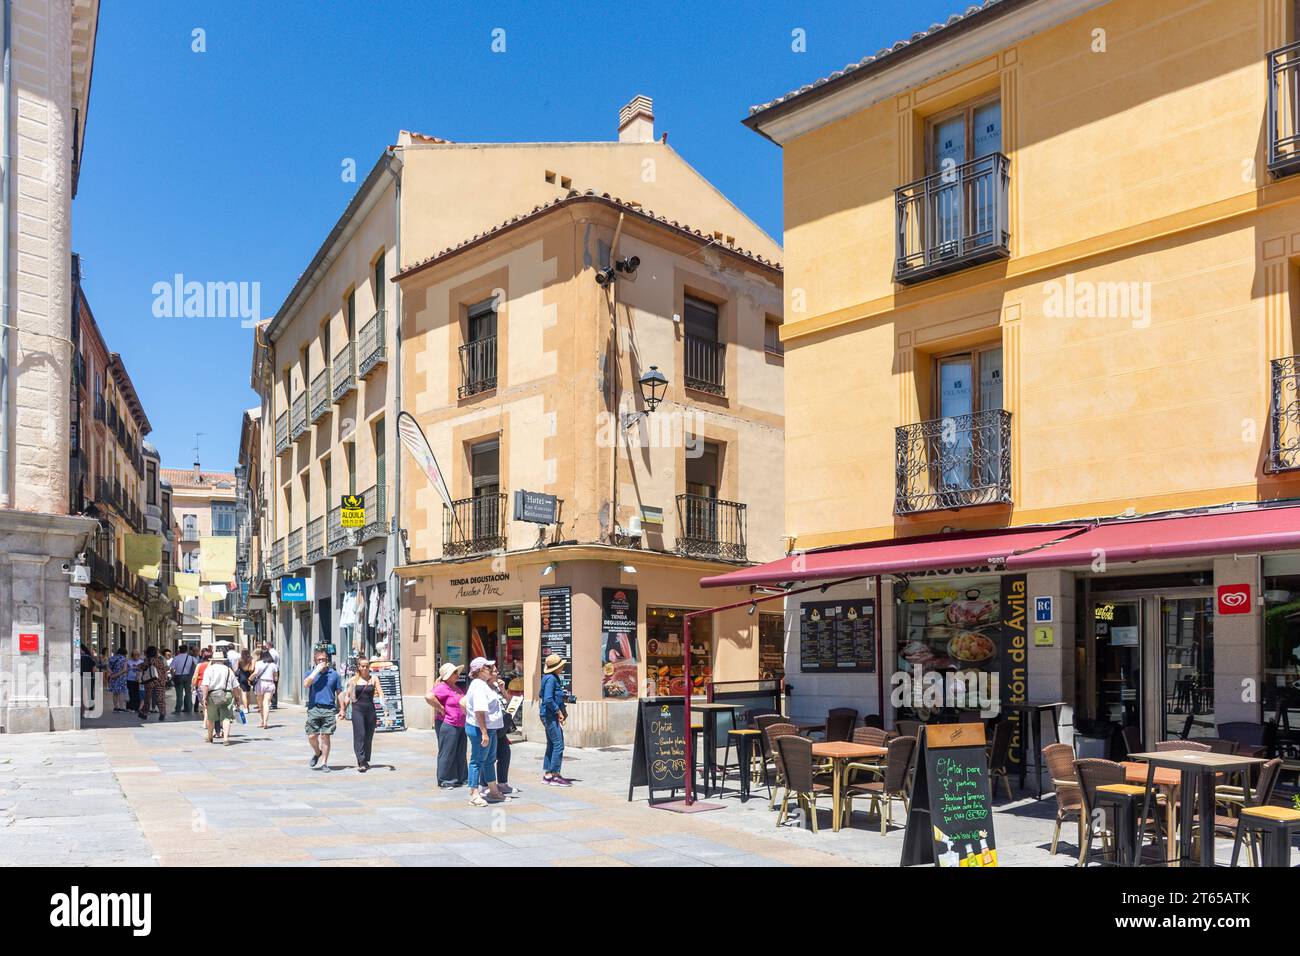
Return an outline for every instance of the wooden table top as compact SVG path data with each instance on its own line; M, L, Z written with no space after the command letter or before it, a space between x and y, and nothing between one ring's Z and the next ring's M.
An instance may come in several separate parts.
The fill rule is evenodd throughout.
M838 741L818 742L812 745L812 752L813 756L835 759L882 757L888 754L888 749L883 747Z
M1121 764L1125 769L1127 783L1145 785L1149 765L1140 762L1126 761ZM1153 781L1155 785L1165 787L1174 787L1179 785L1181 778L1177 771L1167 768L1156 768Z
M1188 750L1171 750L1156 752L1135 753L1129 755L1132 759L1145 761L1161 766L1182 770L1207 772L1220 772L1245 768L1266 762L1261 758Z

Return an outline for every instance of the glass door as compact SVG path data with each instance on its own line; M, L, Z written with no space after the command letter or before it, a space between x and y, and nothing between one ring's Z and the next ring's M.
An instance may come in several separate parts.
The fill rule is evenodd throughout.
M958 168L967 161L967 133L966 112L936 122L933 126L929 161L931 174L938 174L940 180L933 187L933 218L930 224L932 241L927 244L938 258L956 255L959 251L962 232L962 190Z
M1142 599L1127 600L1095 600L1093 606L1095 656L1096 717L1118 728L1133 727L1143 730L1142 696Z
M1213 647L1214 611L1212 597L1185 597L1161 599L1160 622L1162 638L1163 682L1163 714L1162 739L1169 739L1216 735L1216 724L1214 710L1214 658Z
M996 484L1000 476L1002 438L1000 424L996 416L984 416L977 413L1001 409L1003 405L1002 369L1002 349L1000 345L945 356L937 360L936 378L938 391L936 406L941 424L938 434L933 437L936 447L930 449L930 460L937 463L936 485L943 491L964 491Z

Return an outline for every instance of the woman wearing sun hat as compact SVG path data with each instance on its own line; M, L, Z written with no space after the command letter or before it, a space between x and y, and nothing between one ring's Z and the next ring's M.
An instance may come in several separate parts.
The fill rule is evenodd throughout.
M497 736L504 727L501 698L488 684L494 662L478 656L470 664L469 671L472 682L461 704L466 716L465 732L470 749L468 778L471 805L481 807L505 801L496 778L496 752Z
M445 789L463 786L467 778L467 738L465 728L465 714L462 704L463 694L458 685L461 667L451 662L446 662L440 668L438 682L426 696L426 700L433 708L438 746L437 761L437 778L439 787Z
M551 654L545 659L540 690L539 714L546 732L546 745L543 760L543 781L548 785L566 787L571 786L571 781L561 775L564 746L563 724L567 718L564 692L558 673L565 665L565 660L557 654Z

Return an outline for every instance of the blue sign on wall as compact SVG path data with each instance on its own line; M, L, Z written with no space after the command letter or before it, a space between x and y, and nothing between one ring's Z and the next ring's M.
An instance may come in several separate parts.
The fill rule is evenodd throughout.
M1034 598L1034 602L1035 623L1052 623L1054 615L1054 601L1052 596L1040 596Z
M281 577L280 582L280 602L306 602L306 577Z

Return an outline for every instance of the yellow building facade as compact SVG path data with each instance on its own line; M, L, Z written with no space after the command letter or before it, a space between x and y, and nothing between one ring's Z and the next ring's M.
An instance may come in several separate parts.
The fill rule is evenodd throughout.
M1296 115L1293 5L1284 1L1183 3L1172 0L1033 0L986 4L804 89L753 109L746 123L783 149L786 229L787 532L796 552L1000 529L1088 527L1099 522L1293 502L1300 490L1294 412L1300 221L1300 178L1290 176ZM1028 598L1046 597L1043 641L1028 652L1029 698L1064 702L1077 731L1135 726L1147 742L1185 733L1214 736L1216 724L1259 720L1296 691L1298 640L1281 621L1295 589L1296 557L1245 543L1241 552L1209 541L1151 549L1151 561L1057 563L989 548L991 584L918 565L935 579L925 586L902 572L886 577L881 666L888 672L928 660L940 669L966 663L925 629L945 614L938 597L997 587L997 571L1026 562ZM829 677L810 681L809 707L854 700L893 715L916 708L881 698L875 683ZM1246 614L1220 614L1214 604L1223 586L1248 588L1253 599ZM1274 548L1293 543L1294 510L1278 508ZM787 605L788 654L798 657L800 603ZM1117 624L1095 616L1108 604L1133 620ZM1147 524L1155 538L1170 538L1171 524Z

